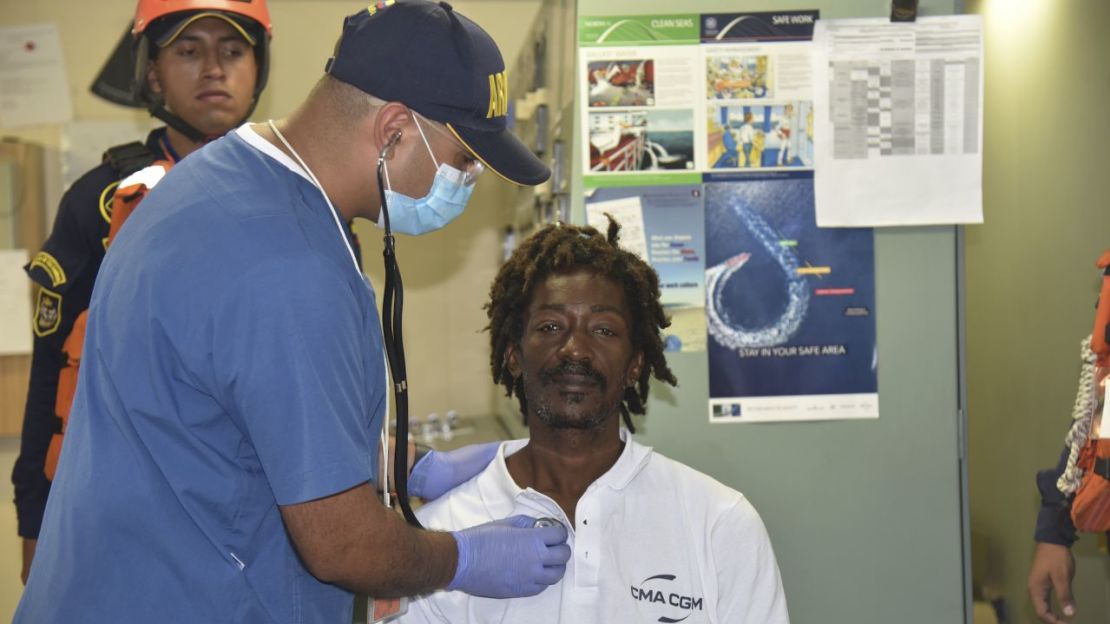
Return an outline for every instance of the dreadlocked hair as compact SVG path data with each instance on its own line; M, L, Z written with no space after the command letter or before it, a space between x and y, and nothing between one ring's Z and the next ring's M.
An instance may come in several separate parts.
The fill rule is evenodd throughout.
M524 322L535 288L549 277L582 269L606 278L622 287L631 316L631 340L634 351L643 353L644 363L636 383L625 389L620 406L622 420L630 432L636 432L630 414L645 414L651 376L673 386L678 382L666 362L661 331L671 325L661 306L658 275L645 261L618 246L620 225L607 213L609 223L606 236L590 226L575 226L558 223L544 227L524 241L500 269L491 287L489 300L484 307L487 312L491 344L491 370L494 382L504 387L508 396L517 396L525 424L528 412L522 377L515 378L508 369L507 350L510 345L520 345L523 336Z

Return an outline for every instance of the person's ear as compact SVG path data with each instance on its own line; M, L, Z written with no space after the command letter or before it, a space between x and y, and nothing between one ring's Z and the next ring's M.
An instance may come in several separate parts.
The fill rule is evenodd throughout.
M643 353L639 351L633 358L630 364L626 381L626 386L631 387L637 383L643 369Z
M374 142L381 147L382 154L388 159L392 150L403 138L405 129L411 122L411 114L408 108L399 102L389 102L378 109L373 125Z
M504 365L512 377L515 379L520 376L522 369L519 360L518 353L518 349L516 345L511 343L506 347Z

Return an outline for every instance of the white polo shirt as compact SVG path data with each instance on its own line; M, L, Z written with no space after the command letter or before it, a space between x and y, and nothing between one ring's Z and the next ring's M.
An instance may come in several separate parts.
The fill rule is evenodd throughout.
M437 592L413 601L401 622L544 623L677 623L777 624L789 622L777 563L765 527L752 505L738 492L635 441L622 429L625 448L613 467L589 486L577 505L574 527L554 500L532 489L521 489L509 475L504 458L524 447L528 440L506 441L485 471L416 513L428 528L455 530L517 514L557 518L570 528L569 544L574 551L563 580L534 597L504 600L475 597L459 592Z

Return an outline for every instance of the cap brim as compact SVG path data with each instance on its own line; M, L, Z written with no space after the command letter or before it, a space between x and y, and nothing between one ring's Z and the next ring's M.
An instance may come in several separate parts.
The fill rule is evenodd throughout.
M251 46L255 46L257 42L253 36L239 23L226 14L219 12L207 12L207 11L190 15L171 27L165 34L156 41L157 46L163 48L170 45L187 28L195 22L201 19L211 17L223 20L233 27Z
M543 183L551 176L550 169L537 157L508 129L490 132L470 129L447 123L447 127L455 136L485 167L509 182L524 186L533 186Z

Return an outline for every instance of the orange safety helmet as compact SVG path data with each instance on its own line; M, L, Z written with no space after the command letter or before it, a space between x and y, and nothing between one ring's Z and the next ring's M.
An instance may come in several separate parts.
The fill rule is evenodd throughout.
M272 36L272 25L265 0L139 0L132 26L132 34L137 37L144 33L148 26L157 19L172 14L190 11L216 11L227 14L241 16L259 24L265 29L267 36Z

